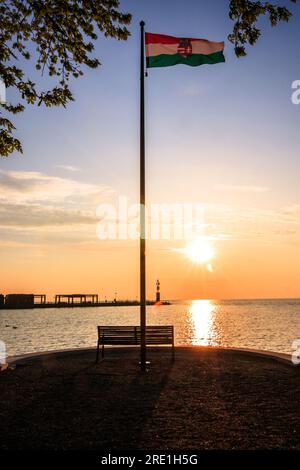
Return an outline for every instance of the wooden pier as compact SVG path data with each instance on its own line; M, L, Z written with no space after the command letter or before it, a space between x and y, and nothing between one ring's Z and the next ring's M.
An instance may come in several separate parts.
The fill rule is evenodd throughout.
M73 306L77 304L79 304L83 305L88 303L89 304L98 304L99 302L99 298L98 294L57 294L59 295L55 295L55 305L57 306L62 304L66 304L69 306Z
M71 303L65 302L57 303L53 302L39 303L35 303L31 306L19 304L16 306L9 306L1 305L0 310L30 309L36 309L67 308L84 308L107 307L125 307L138 306L140 305L138 301L127 300L121 301L119 301L93 302L77 302ZM161 301L158 305L155 301L149 300L146 302L148 306L161 305L171 305L170 301Z
M116 298L111 301L99 301L99 294L56 294L54 302L47 302L46 295L44 294L9 294L5 296L1 294L0 310L28 309L45 308L76 308L99 307L123 307L138 306L140 305L139 301L129 300L116 300ZM149 300L145 303L148 305L170 305L170 302L166 301L155 301Z

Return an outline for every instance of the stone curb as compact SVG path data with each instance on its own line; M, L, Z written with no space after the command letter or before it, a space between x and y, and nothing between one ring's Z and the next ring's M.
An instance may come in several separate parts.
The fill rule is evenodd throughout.
M227 347L229 348L209 346L177 346L174 350L184 349L190 349L211 350L223 352L235 352L239 354L254 356L266 359L274 360L281 363L292 367L296 367L300 364L293 364L291 355L287 354L264 350L258 350L246 348L235 348ZM15 366L19 364L24 364L45 359L52 356L57 357L68 355L76 355L89 352L96 352L96 348L87 347L87 348L66 349L58 350L52 350L32 353L16 356L7 357L6 364L2 364L1 370L5 370L8 367ZM129 348L127 349L133 349L136 347L126 347L126 346L119 349ZM110 349L117 349L113 347Z

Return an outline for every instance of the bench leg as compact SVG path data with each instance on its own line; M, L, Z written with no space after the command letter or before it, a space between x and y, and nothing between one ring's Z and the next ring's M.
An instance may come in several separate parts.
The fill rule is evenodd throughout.
M175 345L174 336L174 326L172 326L172 362L175 362L175 347L174 343Z
M104 358L104 343L102 346L102 358Z
M97 344L97 350L96 359L96 363L100 362L99 361L99 341Z

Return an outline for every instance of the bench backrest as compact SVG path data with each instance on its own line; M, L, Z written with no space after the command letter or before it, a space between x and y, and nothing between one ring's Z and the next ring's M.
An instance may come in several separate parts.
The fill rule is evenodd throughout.
M98 326L98 338L100 344L115 345L139 345L141 336L140 331L140 326ZM146 326L146 343L149 345L173 344L174 338L174 326L160 326Z

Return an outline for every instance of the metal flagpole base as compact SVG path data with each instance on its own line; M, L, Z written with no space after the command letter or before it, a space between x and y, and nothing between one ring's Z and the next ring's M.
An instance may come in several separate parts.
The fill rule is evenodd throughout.
M145 364L146 368L144 372L148 372L150 369L151 362L150 361L146 361ZM141 361L139 361L139 366L141 366Z

